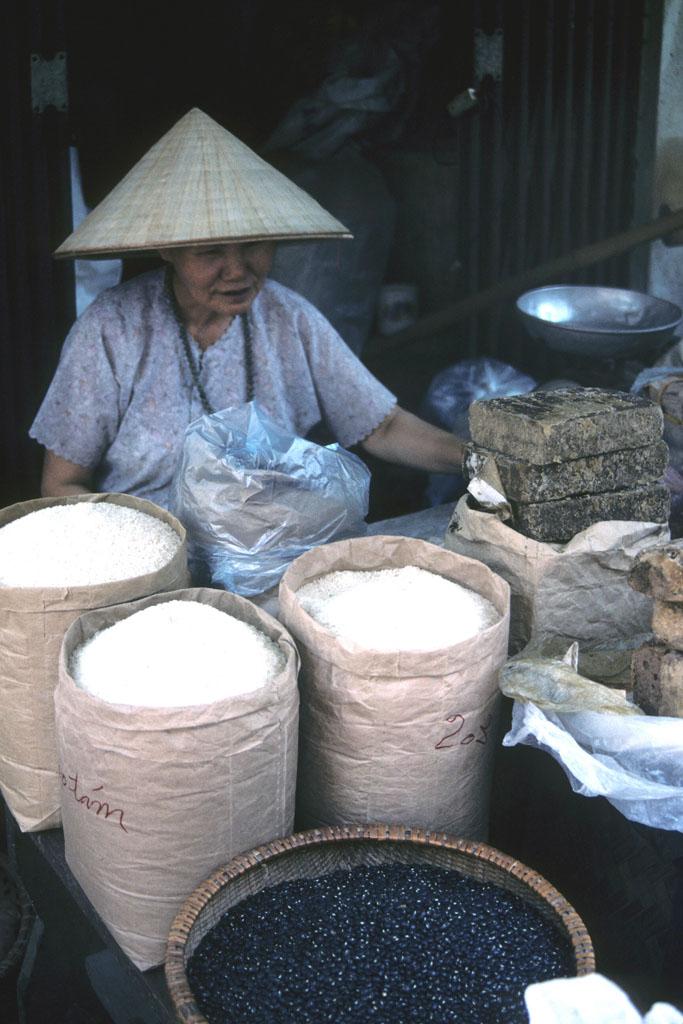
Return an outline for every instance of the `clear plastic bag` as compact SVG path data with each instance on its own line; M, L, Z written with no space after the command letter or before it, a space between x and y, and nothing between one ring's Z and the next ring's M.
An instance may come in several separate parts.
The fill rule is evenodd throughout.
M537 382L514 367L495 359L487 358L466 359L445 368L435 375L430 384L423 406L423 413L432 422L461 436L467 432L467 416L470 404L479 399L508 396L525 393L533 389Z
M279 427L253 402L200 418L188 427L172 491L173 507L188 531L190 561L194 577L245 596L255 596L275 586L291 561L310 548L330 541L366 533L370 472L361 460L336 444L323 447Z
M424 418L435 425L450 431L462 439L469 438L468 409L474 400L523 394L533 389L537 382L514 367L498 360L484 357L464 360L443 369L433 377L423 402L421 411ZM464 482L461 476L447 474L430 474L426 492L426 500L432 506L454 500L464 489Z

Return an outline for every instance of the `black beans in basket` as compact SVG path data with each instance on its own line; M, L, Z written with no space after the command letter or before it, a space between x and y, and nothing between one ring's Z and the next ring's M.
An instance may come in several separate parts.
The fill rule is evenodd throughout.
M250 896L229 910L199 944L188 964L188 980L200 1008L211 1024L304 1022L350 1024L357 1022L511 1024L528 1021L522 994L528 983L575 974L570 943L544 917L522 899L491 884L474 881L455 872L424 865L392 864L341 870L319 878L287 881Z

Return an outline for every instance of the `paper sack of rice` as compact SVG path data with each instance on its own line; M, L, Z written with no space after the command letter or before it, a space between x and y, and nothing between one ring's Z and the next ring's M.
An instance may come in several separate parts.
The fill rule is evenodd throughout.
M280 589L280 616L294 636L302 659L300 752L297 809L302 826L348 823L392 822L446 831L473 838L486 838L489 796L500 694L496 677L508 654L509 586L480 563L419 540L380 536L340 542L313 550L295 561L285 574Z
M185 530L175 517L151 502L124 494L90 494L64 498L46 498L16 504L0 511L0 698L4 712L0 718L0 789L22 831L36 831L60 825L60 792L55 744L53 694L57 680L59 651L66 629L85 610L110 606L188 585Z
M297 651L283 626L243 597L217 590L192 588L80 616L64 637L55 705L66 860L80 885L123 949L142 970L163 962L170 923L181 904L204 877L242 851L293 831L298 726Z

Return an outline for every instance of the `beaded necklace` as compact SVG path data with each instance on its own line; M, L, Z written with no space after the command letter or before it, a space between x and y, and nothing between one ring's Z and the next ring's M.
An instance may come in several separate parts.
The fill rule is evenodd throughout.
M207 415L211 415L216 411L210 402L199 376L199 371L192 353L187 329L183 321L172 284L172 271L170 267L166 269L165 280L165 285L173 314L178 329L186 360L203 408ZM253 401L255 389L251 331L248 314L240 314L244 344L244 355L247 386L247 402Z

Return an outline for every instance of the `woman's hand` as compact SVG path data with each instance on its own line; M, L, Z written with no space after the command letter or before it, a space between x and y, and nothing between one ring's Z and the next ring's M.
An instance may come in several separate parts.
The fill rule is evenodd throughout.
M60 457L46 448L44 460L41 483L41 496L46 497L59 497L86 493L90 493L92 489L92 474L90 470Z
M433 426L397 406L373 432L359 444L370 454L390 462L432 472L461 473L464 454L464 443L449 432Z

